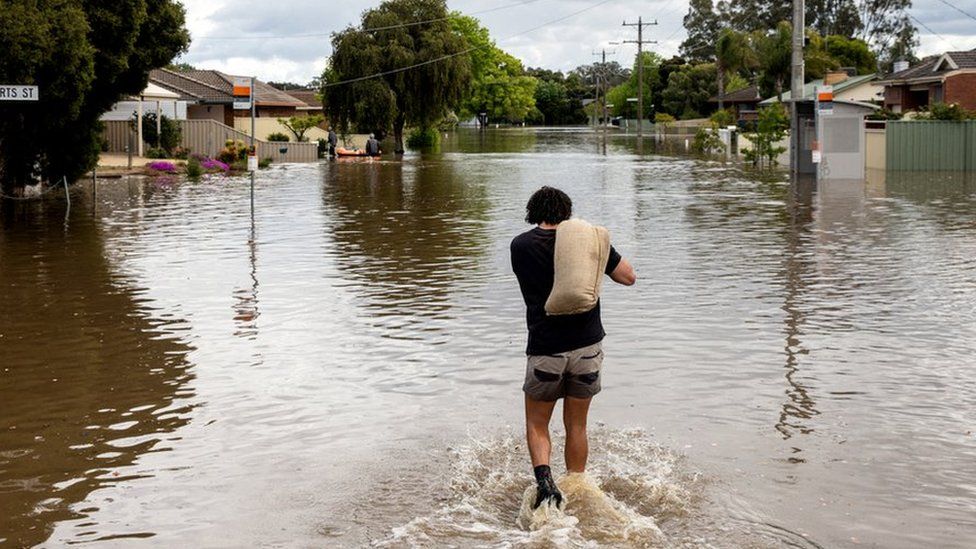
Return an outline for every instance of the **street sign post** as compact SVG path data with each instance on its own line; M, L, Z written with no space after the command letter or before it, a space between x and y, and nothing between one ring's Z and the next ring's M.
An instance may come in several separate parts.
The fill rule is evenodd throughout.
M248 77L235 77L233 84L233 93L234 99L233 106L234 110L250 110L251 106L252 92L252 79Z
M39 96L38 85L8 85L0 84L0 101L39 101Z

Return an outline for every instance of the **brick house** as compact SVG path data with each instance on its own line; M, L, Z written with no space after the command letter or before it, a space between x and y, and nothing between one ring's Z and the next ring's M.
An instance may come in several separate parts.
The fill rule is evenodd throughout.
M874 84L884 87L884 107L895 112L906 112L926 109L930 104L937 103L958 104L965 109L976 110L976 49L968 51L955 51L928 57L912 67L896 64L896 71Z

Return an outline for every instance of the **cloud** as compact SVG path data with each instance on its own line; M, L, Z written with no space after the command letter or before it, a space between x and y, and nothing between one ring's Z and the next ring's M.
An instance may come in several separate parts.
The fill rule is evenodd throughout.
M253 74L264 80L286 80L302 83L321 73L331 52L331 34L359 22L362 11L380 4L380 0L368 0L364 2L235 0L183 0L187 11L187 24L193 38L190 50L181 60L203 68L214 68L236 74ZM532 31L526 31L596 4L597 0L449 0L449 8L476 15L491 32L498 45L522 60L528 66L565 70L594 61L593 52L606 47L621 64L630 65L637 49L633 44L609 44L636 38L636 29L620 25L624 20L633 21L640 15L647 21L657 19L658 25L645 28L645 38L659 43L647 47L668 58L676 52L685 35L681 20L689 8L687 0L614 0L575 16ZM919 26L920 55L936 54L949 49L971 49L976 47L975 22L939 0L916 0L911 13L932 31ZM967 12L976 14L976 0L946 0Z

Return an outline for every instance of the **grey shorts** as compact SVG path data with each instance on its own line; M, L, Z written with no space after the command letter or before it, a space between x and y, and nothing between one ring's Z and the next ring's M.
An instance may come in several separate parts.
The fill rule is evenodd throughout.
M554 401L567 396L577 398L590 398L601 391L600 373L604 356L601 342L567 352L550 355L528 355L526 375L523 390L527 396L534 400L545 401Z

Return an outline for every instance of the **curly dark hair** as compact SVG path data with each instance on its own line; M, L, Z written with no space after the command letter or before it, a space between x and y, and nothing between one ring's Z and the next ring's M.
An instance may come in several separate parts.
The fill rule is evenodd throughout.
M569 196L561 190L552 187L544 186L531 196L527 204L525 222L532 224L546 223L557 224L568 219L572 216L572 202Z

